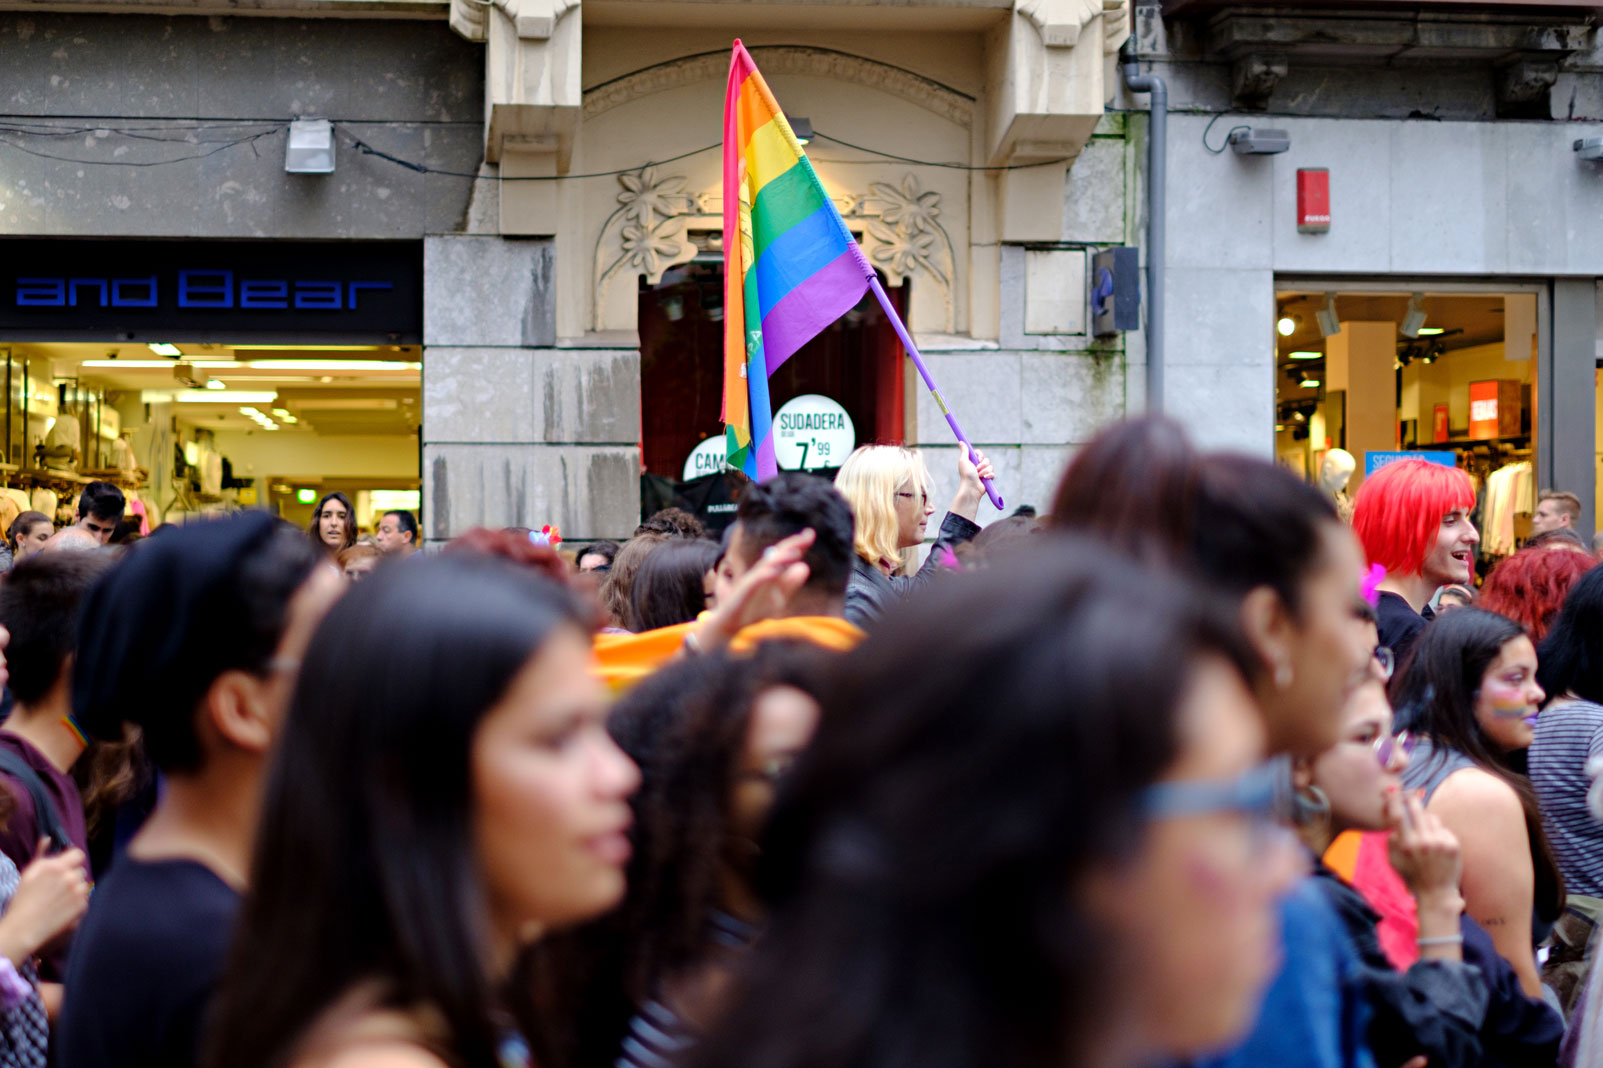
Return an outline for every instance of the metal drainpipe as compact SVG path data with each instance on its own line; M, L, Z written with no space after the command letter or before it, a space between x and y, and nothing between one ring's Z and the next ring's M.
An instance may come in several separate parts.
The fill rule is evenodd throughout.
M1129 91L1150 93L1150 119L1148 135L1148 171L1147 190L1148 212L1147 285L1148 301L1146 387L1148 412L1163 411L1165 296L1164 278L1166 223L1166 135L1168 107L1167 85L1159 75L1138 73L1132 37L1123 48L1122 76Z

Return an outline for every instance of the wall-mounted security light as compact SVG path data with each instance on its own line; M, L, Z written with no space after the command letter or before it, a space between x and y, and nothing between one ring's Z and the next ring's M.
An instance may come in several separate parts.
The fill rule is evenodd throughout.
M1400 333L1404 336L1410 338L1417 338L1426 321L1426 313L1423 307L1423 294L1415 293L1410 297L1404 318L1400 328Z
M1289 133L1286 129L1270 128L1258 129L1243 126L1232 130L1228 138L1228 143L1232 151L1239 155L1268 155L1284 153L1289 150L1291 142Z
M317 174L332 173L335 169L334 139L331 121L324 119L298 119L291 122L288 134L284 168L286 173Z
M1583 160L1603 160L1603 137L1593 137L1589 138L1578 139L1573 142L1573 150L1578 157Z
M1328 291L1324 304L1316 314L1318 325L1322 336L1327 338L1341 332L1341 324L1336 308L1336 294Z
M805 146L814 138L815 133L809 118L805 117L791 117L789 121L792 131L795 135L798 142Z

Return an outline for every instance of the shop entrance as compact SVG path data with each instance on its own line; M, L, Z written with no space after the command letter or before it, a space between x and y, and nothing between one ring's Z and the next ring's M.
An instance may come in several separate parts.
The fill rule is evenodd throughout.
M1276 451L1280 462L1334 495L1345 510L1365 475L1396 456L1414 454L1466 470L1477 486L1482 571L1527 539L1541 473L1535 470L1533 443L1537 408L1538 304L1536 291L1492 292L1373 287L1336 290L1283 286L1277 294ZM1349 465L1354 469L1344 485L1342 475Z
M353 501L359 530L370 532L389 507L418 511L421 401L421 246L416 242L365 243L36 241L0 241L0 371L7 383L0 496L68 521L80 486L97 478L119 484L152 526L247 507L265 508L303 527L323 494L341 490Z
M655 286L641 282L638 317L641 348L642 445L646 482L642 506L646 515L664 503L663 494L678 496L682 505L700 489L701 479L686 479L686 462L701 441L722 436L723 268L721 255L671 268ZM776 413L789 400L806 394L819 395L837 402L851 418L857 443L903 441L905 430L905 403L902 348L886 315L870 295L790 358L770 380L771 402ZM808 462L809 469L831 477L844 457L830 457L828 463ZM887 290L900 314L906 316L906 286Z

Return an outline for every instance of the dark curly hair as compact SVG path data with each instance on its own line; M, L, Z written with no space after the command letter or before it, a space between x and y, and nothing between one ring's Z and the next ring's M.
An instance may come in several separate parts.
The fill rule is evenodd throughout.
M783 685L820 698L823 679L834 655L801 642L770 642L746 659L720 655L686 658L652 675L620 700L609 717L609 732L640 769L643 783L632 801L636 817L626 899L612 915L577 931L548 939L538 979L549 1007L542 1018L568 1022L570 1033L553 1037L557 1061L581 1068L611 1068L633 1011L662 983L702 962L709 948L708 914L721 904L721 879L743 859L731 857L732 802L755 703L764 692Z

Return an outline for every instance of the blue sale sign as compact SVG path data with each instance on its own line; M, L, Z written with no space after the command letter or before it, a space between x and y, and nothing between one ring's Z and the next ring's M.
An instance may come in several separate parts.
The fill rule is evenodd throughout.
M1406 450L1404 451L1371 451L1365 453L1365 478L1369 477L1382 467L1405 459L1417 459L1448 467L1456 467L1456 455L1449 451L1428 451Z

